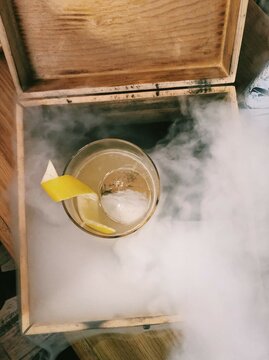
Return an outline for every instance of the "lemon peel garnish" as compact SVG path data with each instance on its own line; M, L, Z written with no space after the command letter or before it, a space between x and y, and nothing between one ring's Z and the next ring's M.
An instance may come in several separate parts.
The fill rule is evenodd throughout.
M57 172L51 161L49 161L46 171L41 181L41 186L53 201L58 202L77 197L78 211L82 221L82 226L86 226L101 233L109 235L115 233L115 229L102 224L99 220L99 202L98 195L87 185L71 175L58 176Z
M98 201L98 196L89 186L82 182L78 179L70 175L58 176L57 172L51 161L49 161L46 171L41 181L41 185L42 187L50 197L53 201L58 202L73 198L74 197L82 195L86 197L91 197L94 201Z

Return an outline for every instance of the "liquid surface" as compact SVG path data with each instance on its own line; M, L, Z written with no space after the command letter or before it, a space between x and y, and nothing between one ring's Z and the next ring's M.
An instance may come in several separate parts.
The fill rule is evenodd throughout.
M120 151L111 149L99 152L85 159L76 170L74 175L93 189L99 195L98 214L98 221L107 226L111 227L116 230L116 235L126 232L136 227L143 221L150 207L151 196L150 185L152 181L149 173L138 157L128 152ZM80 217L78 209L77 199L73 199L73 210L70 214L78 221L81 226L90 231Z

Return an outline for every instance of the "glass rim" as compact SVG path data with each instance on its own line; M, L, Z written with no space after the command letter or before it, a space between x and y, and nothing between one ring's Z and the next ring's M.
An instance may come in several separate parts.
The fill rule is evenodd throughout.
M133 228L129 231L124 232L126 233L115 235L103 234L92 229L90 231L81 226L72 216L68 210L65 203L67 200L62 201L62 205L66 213L70 219L77 227L85 232L90 235L108 239L114 239L130 235L137 231L149 221L153 215L156 209L159 202L160 196L160 190L161 186L160 181L160 176L157 168L155 164L149 155L145 151L135 144L126 140L121 139L117 138L104 138L102 139L93 141L85 145L76 152L70 159L67 163L63 171L63 175L66 175L66 172L72 160L76 158L80 153L88 147L93 146L97 143L105 142L109 140L113 140L130 145L140 151L144 155L145 155L150 162L153 167L156 174L158 180L158 184L156 187L156 199L154 203L151 208L151 211L148 212L142 222L138 224ZM99 193L98 198L99 200Z

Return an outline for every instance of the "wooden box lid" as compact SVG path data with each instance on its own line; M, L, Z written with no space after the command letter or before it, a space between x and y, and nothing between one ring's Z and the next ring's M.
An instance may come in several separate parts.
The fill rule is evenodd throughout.
M18 91L22 97L42 97L115 92L191 86L207 84L211 85L230 83L234 81L240 48L247 5L248 0L116 0L109 1L95 0L0 0L0 38Z

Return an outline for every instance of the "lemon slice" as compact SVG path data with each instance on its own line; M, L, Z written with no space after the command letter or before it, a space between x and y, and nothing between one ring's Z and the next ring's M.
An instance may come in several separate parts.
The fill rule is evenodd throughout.
M78 211L80 216L83 222L81 226L85 225L101 233L106 234L112 234L116 232L113 228L107 226L100 223L99 203L90 198L82 197L84 196L79 196L77 199Z
M41 185L51 199L57 202L77 197L78 211L83 222L82 225L86 225L91 228L103 234L112 234L116 232L115 229L109 227L100 223L99 218L99 202L98 196L90 187L71 175L58 176L57 172L51 161L49 161L46 171L41 181Z
M82 182L78 179L70 175L57 176L58 175L51 161L49 161L46 171L41 182L42 187L50 197L53 201L58 202L72 198L81 195L91 198L95 201L98 201L98 195L87 185Z

